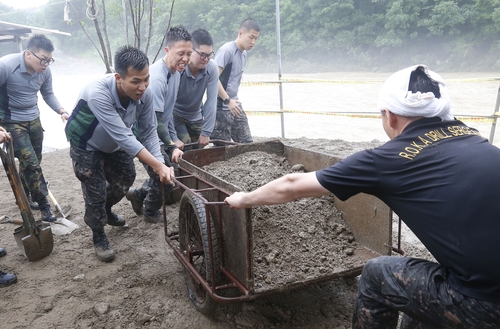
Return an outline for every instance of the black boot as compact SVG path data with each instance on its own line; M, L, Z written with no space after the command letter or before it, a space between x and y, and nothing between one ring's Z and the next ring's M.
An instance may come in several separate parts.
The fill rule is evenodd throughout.
M32 194L28 194L27 196L29 205L32 210L39 210L40 208L40 207L37 202L33 201L31 195Z
M33 201L31 197L31 195L29 192L27 193L26 194L28 202L29 205L32 210L39 210L40 208L37 202ZM18 205L17 201L16 200L16 205Z
M123 216L117 214L111 211L111 209L107 210L106 209L107 217L107 224L113 226L123 226L127 223L126 222Z
M53 212L52 211L51 207L46 198L43 199L38 201L39 207L40 205L40 209L42 216L42 221L49 222L53 222L57 220L57 218Z
M8 286L17 282L17 277L15 274L7 273L0 271L0 287L4 287Z
M111 247L108 239L103 228L98 230L93 230L93 242L95 249L96 256L103 262L112 262L115 257L114 251Z
M154 211L147 208L145 208L144 211L144 218L147 222L152 223L158 223L162 217L162 215L160 211L158 210Z
M164 201L166 205L170 205L174 204L179 201L182 195L182 191L180 187L179 186L165 185L164 186Z
M6 251L5 248L0 248L0 257L2 257L6 255Z
M137 215L142 215L143 213L143 202L145 197L145 193L141 193L141 191L139 191L143 188L134 189L136 188L130 188L126 195L126 197L131 203L132 207L134 211Z

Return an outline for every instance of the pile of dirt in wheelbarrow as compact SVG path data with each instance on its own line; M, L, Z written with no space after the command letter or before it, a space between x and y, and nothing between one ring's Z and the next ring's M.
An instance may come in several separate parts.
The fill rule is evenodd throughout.
M252 207L252 220L255 288L257 292L278 288L293 282L310 280L327 276L343 270L349 270L354 266L352 257L358 246L348 226L342 219L341 213L335 208L333 195L303 199L279 205ZM244 191L252 191L268 182L292 172L304 172L304 166L300 164L290 166L286 157L259 151L243 153L225 161L217 161L203 167L209 173L235 185Z
M73 210L70 219L81 227L68 235L54 237L54 249L51 255L37 262L30 262L20 254L13 235L15 224L0 224L0 246L7 249L8 254L0 259L0 270L16 273L19 283L0 289L1 329L88 328L121 328L125 329L150 328L215 328L222 329L245 328L301 328L306 329L329 328L350 328L352 309L357 289L356 278L339 279L285 292L242 304L222 305L211 319L197 311L188 298L182 267L165 241L163 223L151 224L133 212L130 203L124 198L112 210L126 217L128 228L106 227L106 232L116 253L116 260L111 263L103 263L96 259L93 248L91 231L83 221L84 205L80 184L74 175L68 148L43 154L42 168L45 176L51 183L51 191L63 209L72 206ZM313 139L302 138L290 140L284 139L283 143L305 149L320 151L343 157L362 149L376 147L380 142L353 143L339 140ZM0 216L5 215L15 218L21 218L4 170L0 170ZM404 229L402 246L408 255L426 258L428 253L411 232ZM178 204L167 207L167 220L174 225L178 217ZM142 165L136 160L137 177L134 186L140 186L147 175ZM306 219L300 213L290 217L301 217L309 225L316 225L316 219ZM319 258L311 260L315 267L325 263ZM289 236L290 240L301 238L298 230L295 237ZM271 228L277 231L283 231L283 227ZM310 233L304 229L304 234Z

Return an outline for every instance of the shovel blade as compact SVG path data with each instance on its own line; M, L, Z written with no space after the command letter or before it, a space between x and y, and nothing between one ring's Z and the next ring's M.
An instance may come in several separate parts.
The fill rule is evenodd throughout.
M38 230L37 234L33 233L31 234L22 226L16 228L14 232L15 239L22 254L27 257L29 261L36 261L41 259L51 254L53 247L53 235L50 227L43 227L41 223L37 224Z
M72 211L72 207L66 208L63 212L63 210L57 203L56 208L57 210L62 217L67 219L70 215Z

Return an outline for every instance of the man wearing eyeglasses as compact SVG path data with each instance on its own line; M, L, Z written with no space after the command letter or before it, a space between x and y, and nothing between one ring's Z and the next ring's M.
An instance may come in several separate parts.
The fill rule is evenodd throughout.
M202 148L208 144L214 127L216 111L219 73L217 64L213 59L213 41L211 36L207 30L199 29L191 33L192 38L193 52L190 57L189 63L185 70L181 75L179 88L173 112L175 130L179 139L185 144L197 141L197 145L185 147L184 150ZM206 99L204 103L202 101L206 92Z
M247 117L238 98L238 92L244 69L246 65L247 56L247 52L252 49L260 35L260 26L254 19L249 18L241 22L236 40L224 44L216 53L215 60L219 67L220 79L218 94L216 121L214 129L210 138L237 142L240 143L251 143L253 141Z
M63 123L70 117L59 102L52 90L52 77L49 65L53 63L52 53L54 49L52 42L43 35L33 35L29 40L25 51L19 54L11 54L0 58L0 124L12 135L15 157L19 158L20 175L24 189L33 209L40 209L44 221L51 222L56 220L47 199L48 189L40 164L42 159L43 130L40 119L40 112L37 104L38 100L37 93L40 92L44 100L61 118Z

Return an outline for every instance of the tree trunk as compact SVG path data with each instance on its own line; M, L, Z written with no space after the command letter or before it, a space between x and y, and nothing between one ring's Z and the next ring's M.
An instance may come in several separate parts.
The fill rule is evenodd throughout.
M169 19L165 33L163 36L161 43L157 52L154 58L152 63L154 63L156 60L160 52L164 47L164 45L163 47L165 41L167 32L169 31L172 17L173 10L174 8L175 0L172 0L172 3L169 16Z
M122 0L123 15L124 27L126 40L127 44L130 44L128 28L127 8L127 5L125 0Z
M135 3L138 7L135 11L134 8L135 7L132 3L132 0L129 0L130 14L132 20L132 24L134 33L134 46L138 48L140 48L140 20L141 4L141 0L139 0L139 4Z
M95 0L91 0L90 10L96 31L100 44L102 50L104 63L106 67L106 73L112 73L111 66L108 60L108 56L99 24L96 15L97 17L97 12L95 2Z
M113 61L108 34L107 32L106 13L105 4L105 0L101 0L102 6L102 14L103 32L106 46L107 54L107 58L110 65L111 66L113 65Z
M144 51L147 55L149 48L151 39L152 31L153 10L153 0L148 0L148 23L149 21L148 27L148 31L146 40L146 44L144 50Z

